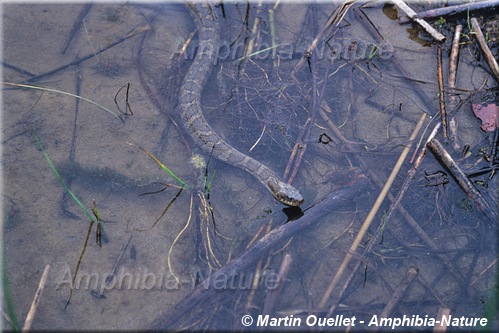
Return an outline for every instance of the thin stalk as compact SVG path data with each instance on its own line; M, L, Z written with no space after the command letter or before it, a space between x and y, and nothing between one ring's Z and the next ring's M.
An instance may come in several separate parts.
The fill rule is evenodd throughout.
M25 84L21 84L8 82L0 81L0 85L1 84L18 87L44 91L56 93L69 96L72 97L86 101L111 114L115 117L122 121L124 120L118 115L111 110L96 102L87 98L80 96L67 92L55 89L44 87Z

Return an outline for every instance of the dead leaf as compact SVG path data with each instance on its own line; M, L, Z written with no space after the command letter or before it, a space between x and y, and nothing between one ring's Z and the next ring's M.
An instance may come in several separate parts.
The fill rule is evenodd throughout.
M472 109L476 117L482 121L481 129L485 131L493 131L499 127L499 106L495 104L489 104L483 103L481 104L472 104Z

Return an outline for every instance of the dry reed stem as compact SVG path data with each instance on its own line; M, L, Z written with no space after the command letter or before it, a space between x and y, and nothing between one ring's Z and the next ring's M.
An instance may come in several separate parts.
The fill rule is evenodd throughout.
M458 63L459 51L459 44L461 33L463 29L463 25L457 25L455 29L451 50L449 58L449 65L448 86L452 89L456 88L456 83ZM451 115L449 122L449 137L453 147L454 151L459 151L461 148L459 142L457 131L457 122L453 114L457 106L457 99L454 94L450 94L449 97L450 102L449 107Z
M272 315L282 290L282 288L286 280L293 261L291 255L287 253L282 260L281 263L278 274L278 278L276 287L268 292L266 295L264 305L262 312L262 315Z
M443 75L442 54L442 50L441 45L437 45L437 74L439 94L439 103L441 119L442 124L443 136L445 138L447 138L447 118L445 101L444 82Z
M380 314L380 318L389 318L395 308L408 291L410 286L418 274L419 270L417 267L411 266L407 270L405 275L400 285L394 292L392 296Z
M48 264L47 263L44 270L42 275L36 292L32 302L29 310L23 327L22 332L27 332L30 328L36 312L39 301L47 280L48 274L50 269L50 265Z
M333 290L336 286L345 269L352 258L374 218L386 196L389 190L401 168L409 152L411 146L409 145L404 148L399 158L383 188L357 235L353 242L344 259L330 283L319 304L319 308L324 308ZM409 142L415 140L426 118L426 114L423 113L415 127L410 137ZM328 316L332 314L329 312Z
M445 323L445 321L441 320L445 317L449 317L451 312L449 308L440 308L437 316L440 323L440 324L435 326L433 332L436 333L441 333L446 332L447 326Z

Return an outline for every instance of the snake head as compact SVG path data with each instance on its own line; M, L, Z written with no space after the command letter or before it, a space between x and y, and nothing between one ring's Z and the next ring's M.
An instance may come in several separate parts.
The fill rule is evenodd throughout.
M297 189L291 185L285 183L276 179L272 178L267 182L268 188L269 186L270 191L277 200L287 205L292 206L297 206L301 205L304 201L303 197Z

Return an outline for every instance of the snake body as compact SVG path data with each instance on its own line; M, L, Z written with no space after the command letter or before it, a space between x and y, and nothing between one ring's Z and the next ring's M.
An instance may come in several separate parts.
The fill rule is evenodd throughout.
M199 43L197 53L181 85L179 103L181 119L187 132L203 150L218 159L248 172L258 179L278 201L291 206L299 206L304 201L299 191L291 185L285 183L273 172L263 164L235 149L210 127L203 114L201 98L204 87L217 60L220 43L220 28L215 14L208 3L187 3L195 19L198 33Z

